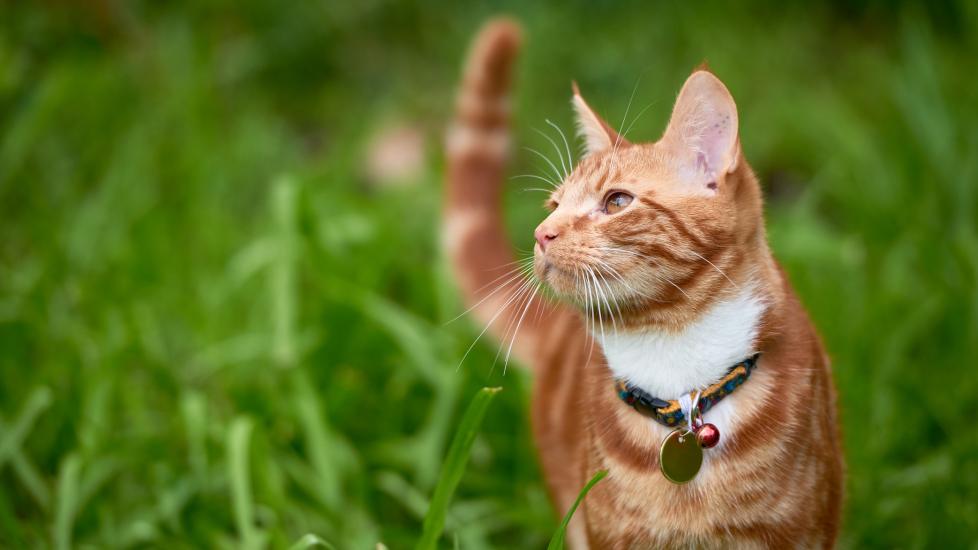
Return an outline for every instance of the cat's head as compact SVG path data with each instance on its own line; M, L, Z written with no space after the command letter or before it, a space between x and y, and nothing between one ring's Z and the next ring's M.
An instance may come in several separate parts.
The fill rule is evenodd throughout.
M551 213L535 230L535 273L559 295L587 304L634 310L656 305L686 303L695 308L702 305L704 294L717 290L730 279L725 273L736 266L736 244L750 237L744 233L762 231L759 194L756 183L742 157L738 134L738 114L731 94L720 80L707 70L697 70L688 78L677 98L668 127L658 142L630 144L592 110L574 87L573 103L587 150L583 159L547 200Z

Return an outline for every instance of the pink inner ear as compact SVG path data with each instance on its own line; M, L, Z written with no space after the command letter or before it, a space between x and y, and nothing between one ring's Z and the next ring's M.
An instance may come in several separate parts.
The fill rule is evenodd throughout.
M697 169L702 170L712 179L718 176L729 168L731 152L734 145L736 129L731 124L731 115L723 110L714 110L713 106L705 106L707 111L703 126L699 130L698 138L700 149L697 156Z
M705 152L697 152L696 161L696 168L697 172L708 173L710 172L710 167Z
M735 167L737 151L737 117L736 106L726 87L713 75L704 71L697 71L687 79L678 97L668 126L663 138L677 157L683 177L700 189L716 190L720 178Z

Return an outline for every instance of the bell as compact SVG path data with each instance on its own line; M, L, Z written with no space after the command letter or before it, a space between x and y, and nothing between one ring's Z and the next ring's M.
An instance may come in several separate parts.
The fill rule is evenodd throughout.
M710 423L705 423L698 427L695 432L698 442L702 448L712 448L719 442L720 434L716 426Z

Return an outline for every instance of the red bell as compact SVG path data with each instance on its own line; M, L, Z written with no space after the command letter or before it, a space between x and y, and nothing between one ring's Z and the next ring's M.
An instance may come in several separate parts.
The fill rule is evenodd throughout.
M705 423L696 429L695 433L700 446L704 448L713 448L719 441L720 437L720 433L716 426L710 423Z

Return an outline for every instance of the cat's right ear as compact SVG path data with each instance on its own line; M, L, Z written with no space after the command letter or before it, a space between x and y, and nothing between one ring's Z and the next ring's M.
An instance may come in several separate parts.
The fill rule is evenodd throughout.
M630 145L630 143L617 133L613 128L591 109L581 95L577 83L572 82L573 94L572 103L576 113L578 134L585 140L585 156L589 156L612 148Z

